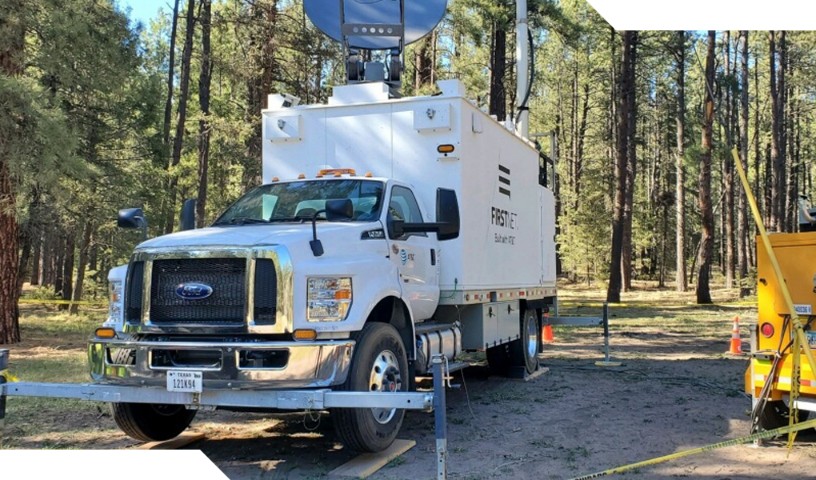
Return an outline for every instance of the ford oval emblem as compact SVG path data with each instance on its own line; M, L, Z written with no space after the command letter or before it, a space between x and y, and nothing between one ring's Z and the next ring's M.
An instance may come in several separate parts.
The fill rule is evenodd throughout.
M175 292L178 297L185 300L199 300L204 299L212 295L213 291L213 288L207 284L195 282L186 282L188 283L183 283L177 286Z

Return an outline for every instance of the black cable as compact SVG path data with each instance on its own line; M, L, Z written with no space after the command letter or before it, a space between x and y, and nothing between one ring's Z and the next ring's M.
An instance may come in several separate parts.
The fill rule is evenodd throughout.
M529 54L529 59L530 63L529 68L529 80L524 98L517 110L516 118L518 119L523 111L529 111L528 105L529 98L531 94L532 87L535 80L535 61L533 36L529 28L527 31L528 36ZM521 71L516 74L520 75Z
M759 398L751 413L752 424L750 432L755 434L759 429L759 415L765 408L767 404L772 385L784 353L791 349L794 342L791 340L783 349L784 333L790 323L790 316L785 316L781 331L779 343L775 356L764 385L759 394ZM754 381L752 377L751 381L752 385Z

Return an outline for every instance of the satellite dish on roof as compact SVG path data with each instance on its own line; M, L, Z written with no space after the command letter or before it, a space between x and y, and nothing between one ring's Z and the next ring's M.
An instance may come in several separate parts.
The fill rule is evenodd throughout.
M318 29L336 41L341 42L347 41L347 47L370 50L385 50L404 47L401 42L403 24L405 45L415 42L428 34L437 26L444 16L447 5L447 0L304 0L304 8L307 15ZM403 20L400 9L403 1L405 10Z

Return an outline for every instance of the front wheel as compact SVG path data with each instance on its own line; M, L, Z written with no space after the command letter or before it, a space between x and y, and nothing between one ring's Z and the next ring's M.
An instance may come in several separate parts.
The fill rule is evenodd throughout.
M190 410L182 405L169 405L130 403L113 403L112 408L114 421L124 433L137 440L146 442L151 441L162 441L171 439L179 435L189 426L196 414L196 410Z
M390 324L376 322L367 324L357 336L357 340L348 377L341 389L349 391L394 392L408 390L409 383L406 351L398 331ZM390 446L398 433L404 417L404 410L391 408L359 408L357 409L337 409L333 415L336 431L342 443L350 449L365 452L379 452Z

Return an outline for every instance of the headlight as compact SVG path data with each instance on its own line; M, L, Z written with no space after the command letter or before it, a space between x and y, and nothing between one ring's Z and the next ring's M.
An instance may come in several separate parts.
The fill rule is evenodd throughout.
M309 277L308 282L307 305L307 321L312 322L320 322L341 321L346 319L352 302L352 285L350 277Z
M123 308L123 281L109 281L109 320L117 322L122 320Z

